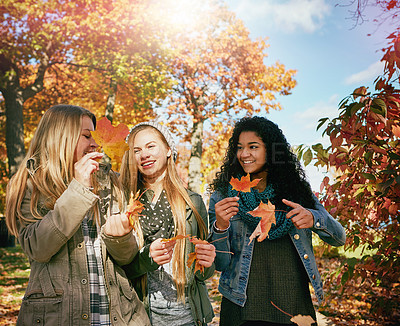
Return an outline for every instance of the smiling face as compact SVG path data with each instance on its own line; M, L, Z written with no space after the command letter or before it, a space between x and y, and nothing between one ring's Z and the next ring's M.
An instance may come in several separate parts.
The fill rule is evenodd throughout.
M153 128L150 127L138 132L135 136L133 143L133 149L136 159L138 169L146 181L152 183L156 181L161 181L164 177L166 172L168 159L171 155L171 151L167 146L162 138L161 134Z
M249 174L257 173L262 171L265 165L266 161L266 150L265 145L262 140L255 132L251 131L245 131L240 134L238 143L237 148L237 158L245 173L251 173Z
M74 163L78 161L85 155L90 152L94 152L98 146L98 145L93 138L90 131L94 131L94 127L92 119L88 116L84 115L82 118L82 125L81 132L74 154Z

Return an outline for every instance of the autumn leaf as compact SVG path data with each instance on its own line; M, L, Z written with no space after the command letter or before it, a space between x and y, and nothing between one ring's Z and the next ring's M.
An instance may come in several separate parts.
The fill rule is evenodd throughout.
M129 148L129 147L125 141L126 136L129 134L129 130L127 126L122 123L115 127L111 123L106 117L102 117L97 123L96 130L91 132L94 139L99 146L101 146L105 153L109 156L112 161L119 162L121 161L124 154Z
M261 201L258 207L252 211L248 212L251 215L255 217L261 217L261 219L253 233L251 235L249 245L254 238L258 237L257 241L260 242L264 240L268 235L269 230L270 232L271 225L272 223L276 224L275 211L275 207L268 199L268 204L265 204Z
M260 179L255 179L252 181L250 181L250 174L246 174L248 175L241 177L240 181L238 178L236 178L232 177L230 183L233 189L238 191L241 192L250 192L252 187L254 187L262 180Z
M191 236L189 235L177 235L177 236L167 239L162 239L161 242L168 242L166 243L173 241L189 238Z
M193 252L189 254L187 262L187 267L190 267L194 262L195 264L194 274L197 271L201 271L199 272L204 273L204 266L199 264L197 260L197 256L196 252ZM194 244L207 244L209 243L205 240L202 240L194 236L195 237L190 238L190 241Z
M315 323L315 321L311 316L307 315L298 315L294 316L281 309L281 308L276 305L271 301L270 302L271 304L280 311L285 314L291 317L293 317L289 320L291 321L299 326L312 326L313 323Z
M297 315L293 317L289 320L291 321L299 326L311 326L315 321L311 316L307 315Z
M132 192L130 198L126 213L127 218L128 217L131 227L133 228L140 215L140 214L144 208L144 204L139 201L140 197L139 195L140 191L138 191L134 197Z

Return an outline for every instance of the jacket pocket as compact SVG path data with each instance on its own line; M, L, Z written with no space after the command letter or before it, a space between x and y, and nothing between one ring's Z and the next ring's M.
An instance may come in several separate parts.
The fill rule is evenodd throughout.
M116 281L119 287L119 304L121 311L122 317L123 315L124 320L130 320L132 316L138 309L138 304L142 304L137 295L135 290L131 285L123 270L119 266L115 266Z
M17 325L41 325L62 326L62 314L63 290L55 289L52 284L47 267L44 267L39 275L40 289L33 289L26 293L23 299L18 318Z

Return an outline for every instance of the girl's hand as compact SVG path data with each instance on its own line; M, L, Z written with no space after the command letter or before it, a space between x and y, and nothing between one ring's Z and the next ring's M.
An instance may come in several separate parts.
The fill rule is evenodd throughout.
M293 208L292 210L287 213L286 217L291 219L296 228L299 229L309 228L313 227L314 223L314 219L313 215L310 211L298 204L282 198L282 202L286 205Z
M92 187L91 178L91 174L95 171L99 171L99 162L95 161L103 157L103 154L98 152L92 152L85 155L79 160L74 164L74 176L76 180L86 187Z
M115 215L111 215L107 220L104 226L104 233L109 236L123 236L131 232L132 231L132 227L130 225L128 217L124 214L117 214Z
M228 228L230 224L229 223L230 218L234 216L238 213L239 209L239 202L238 204L239 197L227 197L220 201L215 204L216 223L216 227L223 230Z
M173 250L176 241L161 242L162 238L158 238L160 239L154 240L150 246L150 256L152 257L153 261L157 263L158 265L162 265L170 262L172 258Z
M214 261L216 254L214 245L210 244L196 244L195 249L197 262L205 267L210 267Z

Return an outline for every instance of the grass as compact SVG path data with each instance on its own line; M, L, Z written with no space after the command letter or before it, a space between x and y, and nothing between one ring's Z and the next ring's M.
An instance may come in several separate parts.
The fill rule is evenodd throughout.
M18 244L16 247L0 248L0 325L14 325L16 321L23 295L24 295L29 278L30 268L28 260L24 253L22 251Z

